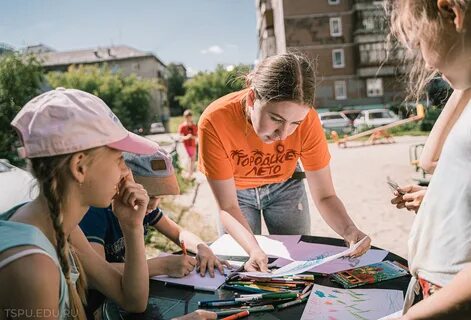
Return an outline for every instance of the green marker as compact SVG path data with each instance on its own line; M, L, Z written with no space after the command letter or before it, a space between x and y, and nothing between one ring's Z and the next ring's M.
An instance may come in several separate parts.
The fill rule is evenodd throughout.
M282 309L295 305L303 303L307 301L309 299L307 298L302 298L304 299L299 299L291 301L278 305L277 304L277 308L278 310Z

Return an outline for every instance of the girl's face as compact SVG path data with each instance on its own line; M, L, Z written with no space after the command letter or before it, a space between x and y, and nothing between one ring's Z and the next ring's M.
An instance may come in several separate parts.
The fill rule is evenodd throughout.
M287 101L277 102L273 102L263 103L260 99L256 99L253 104L253 107L249 107L250 118L255 132L263 142L269 144L279 140L284 140L294 132L306 117L309 111L309 106Z
M94 153L88 156L93 157L88 161L86 173L82 188L84 190L86 204L90 206L101 207L108 207L119 188L119 184L124 176L131 173L125 165L124 160L122 156L122 152L117 150L106 147L102 147L93 152Z

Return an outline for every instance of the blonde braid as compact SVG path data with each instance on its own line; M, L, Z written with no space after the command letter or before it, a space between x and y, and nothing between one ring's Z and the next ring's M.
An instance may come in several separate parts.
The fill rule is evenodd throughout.
M86 302L85 294L86 290L86 281L84 273L78 258L72 250L72 256L76 262L77 268L80 273L80 277L76 287L72 281L70 275L69 252L70 252L68 240L65 236L63 228L63 215L61 211L61 199L64 199L65 181L65 168L70 159L71 155L32 159L32 168L40 184L41 190L46 198L51 217L56 239L56 250L62 270L66 280L69 296L69 317L73 319L86 319L85 311L83 306Z

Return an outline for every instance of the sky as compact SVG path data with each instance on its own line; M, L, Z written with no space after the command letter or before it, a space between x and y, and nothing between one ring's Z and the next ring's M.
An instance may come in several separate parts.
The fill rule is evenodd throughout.
M217 64L231 65L240 63L253 64L257 57L257 39L255 5L255 0L76 0L0 0L0 41L18 49L41 43L60 51L95 48L116 45L127 45L143 51L152 52L166 64L173 62L183 63L191 74L198 71L213 70Z

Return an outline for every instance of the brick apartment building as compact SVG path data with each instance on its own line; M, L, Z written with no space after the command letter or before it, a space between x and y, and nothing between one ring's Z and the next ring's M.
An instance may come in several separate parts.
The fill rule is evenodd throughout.
M259 58L262 59L268 56L292 50L300 51L318 62L318 85L316 91L316 102L319 109L366 109L387 107L401 102L405 96L399 76L406 70L398 63L403 53L399 48L387 58L388 46L387 42L388 26L383 7L383 1L363 0L256 0L258 37L259 41Z

